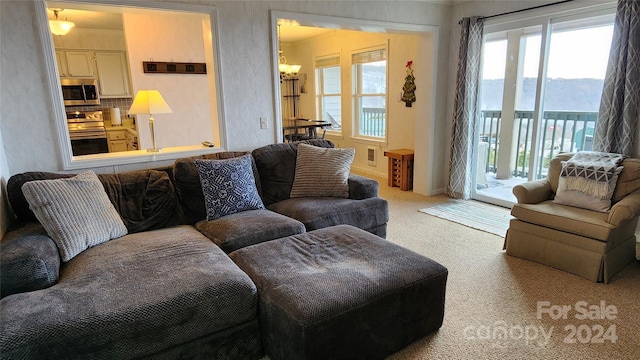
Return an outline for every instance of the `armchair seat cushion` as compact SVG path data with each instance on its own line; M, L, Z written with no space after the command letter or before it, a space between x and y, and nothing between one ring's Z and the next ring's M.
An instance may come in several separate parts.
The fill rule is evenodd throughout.
M586 251L596 253L601 255L606 253L609 246L607 242L569 233L551 228L541 226L516 219L511 219L509 227L509 233L527 234L538 238L549 239L548 242L553 242L567 247L573 249L582 249ZM537 251L545 253L549 252L554 253L552 245L551 250L539 248L539 244L532 242L524 242L528 246L534 247ZM522 247L526 245L519 245Z
M562 205L554 203L551 199L537 204L517 204L513 206L511 214L520 220L530 223L566 232L599 240L605 242L611 237L611 233L617 228L607 222L608 213L604 213L575 207Z

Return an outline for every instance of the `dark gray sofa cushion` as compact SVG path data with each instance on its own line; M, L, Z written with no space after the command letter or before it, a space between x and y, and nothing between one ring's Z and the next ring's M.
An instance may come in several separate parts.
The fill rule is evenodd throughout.
M342 225L258 244L235 251L229 255L254 281L260 294L259 314L262 338L266 354L273 360L296 359L381 359L440 327L443 323L447 269L437 262L356 228Z
M196 228L215 243L223 250L228 253L244 247L262 242L306 232L304 224L296 220L268 210L250 210L229 215L210 221L204 220L197 223Z
M103 185L108 196L122 218L129 233L133 233L173 226L183 223L181 210L174 187L167 173L154 170L146 170L112 174L99 174L98 176Z
M310 197L308 198L294 198L281 201L268 206L268 209L300 221L305 225L307 231L310 231L331 226L345 224L354 226L364 230L367 230L387 223L389 219L388 204L386 200L377 197L360 200L356 200L341 198Z
M178 205L178 199L168 173L164 171L152 170L142 170L115 174L97 174L110 200L120 215L129 233L138 232L172 226L183 222L181 209ZM44 172L27 172L12 176L7 183L8 196L13 210L19 220L24 221L38 221L30 209L21 188L24 183L35 180L48 180L71 177L76 175Z
M43 227L37 222L22 222L17 224L7 232L0 243L0 283L1 297L17 293L43 289L53 285L58 281L61 259L56 245L52 239L48 237Z
M368 198L376 197L378 196L379 186L378 182L375 180L354 174L350 174L348 179L349 191L349 198L352 199L360 200Z
M0 300L0 352L4 358L28 358L85 359L89 358L126 359L147 356L204 336L253 320L257 314L257 292L254 284L227 256L223 251L191 226L180 226L124 236L88 249L61 267L59 283L47 289L11 295Z
M47 172L26 172L11 176L7 182L7 193L12 209L18 220L23 221L37 221L35 214L30 210L29 205L21 189L23 184L29 181L38 180L47 180L72 177L76 174L63 174Z
M282 200L289 199L295 175L297 151L297 147L299 143L304 143L320 147L329 148L333 148L334 144L328 140L318 139L312 139L299 142L283 143L269 145L258 148L252 151L252 155L254 159L259 175L262 188L261 194L265 207Z
M193 225L199 221L205 219L207 215L200 177L194 161L196 159L227 159L247 155L247 152L222 152L218 153L210 154L205 155L178 159L174 162L173 172L175 183L176 192L185 218L185 223ZM260 185L258 173L252 160L252 168L258 191L260 193Z

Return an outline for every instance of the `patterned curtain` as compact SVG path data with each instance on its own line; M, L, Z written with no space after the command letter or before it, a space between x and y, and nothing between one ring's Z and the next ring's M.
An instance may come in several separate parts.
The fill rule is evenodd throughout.
M483 22L481 18L474 17L461 19L462 24L456 87L449 169L449 182L446 193L453 198L469 199L471 192L472 174L474 144L477 140L477 124L479 116L478 101L478 91L480 74L481 56L483 32Z
M637 125L640 120L640 0L618 0L617 10L610 54L596 128L594 136L594 151L620 153L631 156L635 155L634 143Z

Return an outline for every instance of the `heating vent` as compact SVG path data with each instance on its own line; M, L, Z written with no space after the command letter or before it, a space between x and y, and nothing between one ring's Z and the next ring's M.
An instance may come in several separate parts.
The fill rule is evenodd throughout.
M376 148L374 147L368 147L367 152L368 165L372 166L376 166Z

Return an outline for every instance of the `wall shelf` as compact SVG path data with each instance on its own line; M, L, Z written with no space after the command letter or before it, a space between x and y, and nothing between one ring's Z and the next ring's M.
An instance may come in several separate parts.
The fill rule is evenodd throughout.
M206 74L206 63L194 63L172 62L149 62L143 61L143 69L144 73L151 73L174 74Z

